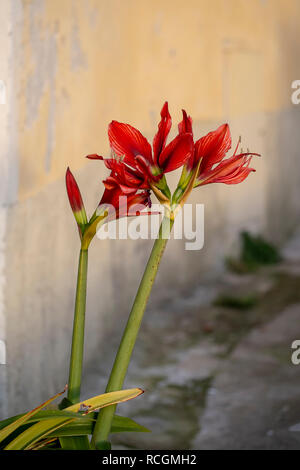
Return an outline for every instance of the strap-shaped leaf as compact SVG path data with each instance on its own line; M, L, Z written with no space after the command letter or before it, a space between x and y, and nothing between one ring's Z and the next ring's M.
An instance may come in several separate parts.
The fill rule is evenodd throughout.
M84 450L87 448L84 440L81 447L77 441L79 436L86 437L92 434L97 417L98 412L94 412L82 417L81 419L77 419L51 432L44 441L40 441L29 447L35 450L44 448L57 439L62 440L60 439L66 438L77 437L73 441L76 445L72 444L72 439L69 439L68 444L69 445L64 448L70 450ZM151 432L145 427L140 425L130 418L115 415L112 424L111 433L128 432Z
M130 418L117 415L114 415L111 431L112 433L125 432L151 432L150 430L134 421L134 420Z
M43 408L49 404L65 392L66 388L63 391L55 395L37 407L21 416L0 430L0 442L3 440L14 431L19 427L24 424L31 418L35 415Z
M76 422L80 421L84 421L89 419L89 415L83 415L79 413L72 412L63 410L64 411L54 410L42 410L37 413L26 421L26 423L20 426L11 434L5 439L0 442L0 449L2 449L12 440L18 435L22 433L26 429L38 421L42 421L47 420L54 418L60 418L62 417L75 419ZM25 414L21 414L16 416L9 418L0 422L0 429L4 428L4 427L13 422Z
M32 423L56 417L61 417L65 416L67 418L75 418L79 420L84 420L89 419L89 416L80 414L74 412L63 410L58 410L54 409L52 410L45 410L39 411L26 420L26 424ZM0 421L0 430L12 423L26 414L27 413L24 413L8 418L4 420Z
M78 436L81 435L91 435L93 431L94 425L97 417L97 413L91 413L84 418L86 419L76 420L68 424L67 424L61 428L51 432L48 437ZM111 432L113 433L126 432L151 432L145 427L140 425L133 420L129 418L115 415L113 420Z
M106 393L75 404L65 409L66 410L75 412L84 411L88 413L107 406L123 402L130 400L144 393L143 389L138 388L130 389L112 392Z
M67 418L63 416L50 419L39 421L19 435L5 447L5 450L19 450L26 449L33 446L38 441L47 437L50 433L59 429L65 425L70 423L77 418ZM103 407L130 400L138 396L144 392L140 389L136 388L134 389L124 390L102 394L71 406L62 411L78 412L83 411L89 413ZM62 412L58 410L57 413ZM13 423L14 425L18 420ZM6 429L5 427L2 431Z

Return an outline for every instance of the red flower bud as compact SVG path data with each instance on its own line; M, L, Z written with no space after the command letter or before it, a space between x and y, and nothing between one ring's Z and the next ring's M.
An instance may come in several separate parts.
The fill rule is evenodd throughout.
M87 223L87 218L83 202L79 188L75 179L68 166L66 174L66 184L67 192L70 204L75 218L79 226L82 227Z

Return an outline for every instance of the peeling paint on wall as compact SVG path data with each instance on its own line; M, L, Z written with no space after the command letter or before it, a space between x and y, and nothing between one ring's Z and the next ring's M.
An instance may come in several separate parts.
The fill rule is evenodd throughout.
M56 94L55 81L57 70L57 42L56 31L50 30L46 27L44 31L38 27L45 16L45 1L38 0L29 3L28 7L29 11L29 16L28 31L31 50L32 70L27 79L26 94L26 125L30 128L39 117L40 107L42 98L46 93L48 97L48 115L46 129L46 145L44 159L45 171L49 172L51 168L51 157L55 142L55 120Z
M71 66L72 70L76 72L79 68L83 67L87 67L87 59L83 51L81 41L79 29L78 18L76 10L76 4L79 4L74 0L73 0L72 7L72 18L71 41L71 54L70 52L71 60Z
M8 0L2 0L0 4L0 46L2 52L0 56L0 77L5 85L4 93L2 89L2 103L0 107L0 141L1 145L0 158L0 399L0 415L4 414L7 407L7 377L6 354L6 341L7 337L6 320L6 293L8 288L7 283L6 261L7 259L6 247L7 227L7 218L8 208L16 199L18 179L18 168L15 147L15 142L13 138L15 135L13 128L15 120L14 109L15 100L14 93L15 95L12 57L13 53L13 39L12 32L13 30L11 2ZM14 11L17 12L18 8L17 2L14 3Z

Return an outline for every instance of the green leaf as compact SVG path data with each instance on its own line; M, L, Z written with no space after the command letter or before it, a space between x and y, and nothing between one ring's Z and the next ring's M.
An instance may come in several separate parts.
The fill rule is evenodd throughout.
M85 435L79 434L75 439L72 437L60 437L59 442L60 440L60 444L64 451L65 450L90 450L90 443L88 438L87 435ZM63 427L59 429L64 429L64 427Z
M5 439L1 441L0 445L0 449L5 447L9 442L17 437L21 433L26 430L30 426L37 422L37 421L41 421L51 419L56 417L61 418L61 417L72 418L76 420L76 422L88 420L89 416L73 412L68 411L48 410L42 410L37 413L26 421L26 423L20 426L12 433ZM16 416L6 419L0 422L0 429L4 428L7 425L15 421L25 414L21 414Z
M136 388L134 389L124 390L102 394L71 406L62 411L57 410L58 417L40 421L24 431L5 447L5 450L17 450L28 449L41 439L45 439L51 432L55 431L77 419L78 418L68 418L59 414L66 411L77 412L84 410L87 414L100 408L118 403L132 399L144 392L140 389ZM9 426L15 425L20 419L24 419L24 415L23 417L10 424ZM17 424L14 429L19 426ZM5 431L5 427L1 432ZM42 405L37 408L40 409Z
M50 433L48 436L52 437L75 436L90 435L92 434L97 417L97 413L92 413L82 419L77 420L70 423ZM115 415L113 419L111 433L128 432L151 432L145 427L140 425L133 420L129 418Z
M0 430L0 442L2 441L9 435L19 427L24 424L31 418L35 415L43 408L49 404L65 392L65 388L63 391L55 395L34 409L22 415L12 422L10 423Z
M84 450L89 449L89 443L86 437L92 434L97 417L98 412L93 412L87 415L81 415L77 413L67 411L45 410L38 413L26 422L28 429L28 424L32 424L38 421L42 421L59 417L74 418L73 421L49 433L47 438L59 438L61 444L64 449L73 450ZM130 418L115 415L113 419L111 433L130 432L151 432L145 427L140 425ZM0 422L0 427L11 421L19 417L16 416ZM13 439L15 437L26 429L25 424L18 429L19 433L13 433ZM68 437L76 437L76 442L72 439L68 439ZM84 436L84 441L78 438ZM45 440L45 445L49 441ZM4 443L8 445L9 441Z
M65 410L69 411L78 412L84 410L88 413L104 407L123 402L130 400L144 393L140 388L134 388L130 389L112 392L106 393L75 404L65 409Z
M84 422L74 421L69 424L66 425L59 429L53 431L48 434L48 437L55 437L59 438L79 436L83 436L92 434L92 431L95 423L96 422L92 419L89 420Z
M112 433L125 432L151 432L150 430L143 426L135 422L133 419L117 415L114 415L111 431Z
M88 416L74 412L62 410L41 410L34 415L27 419L26 424L32 423L43 420L50 419L56 417L61 417L81 419L85 420L89 418ZM4 420L0 421L0 430L15 421L19 418L25 415L27 413L23 413L18 415L8 418Z

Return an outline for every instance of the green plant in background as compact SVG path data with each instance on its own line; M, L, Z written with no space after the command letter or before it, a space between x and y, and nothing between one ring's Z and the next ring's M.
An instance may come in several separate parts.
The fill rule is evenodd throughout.
M255 236L245 231L241 233L242 240L242 244L241 261L250 268L255 268L261 265L270 265L279 263L282 260L277 248L269 242L265 240L260 236Z
M253 307L257 304L258 300L257 296L255 294L241 295L236 295L222 294L217 297L213 303L214 303L214 305L223 307L236 309L239 310L247 310Z
M227 267L233 271L241 274L257 270L260 266L271 265L279 263L282 259L278 249L271 243L259 235L253 235L248 232L244 231L241 234L241 249L239 257L236 259L229 257L226 260Z

